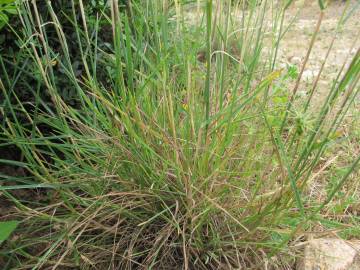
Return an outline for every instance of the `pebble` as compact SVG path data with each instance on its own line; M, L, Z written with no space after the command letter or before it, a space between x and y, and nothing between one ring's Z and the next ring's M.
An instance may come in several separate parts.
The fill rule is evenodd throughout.
M317 269L324 270L360 270L360 259L358 251L360 247L360 241L355 241L349 242L341 239L333 238L335 239L329 238L327 239L314 239L309 241L305 247L304 254L303 258L298 260L297 270L313 270Z
M315 70L304 70L303 74L302 75L302 80L307 81L309 81L313 79L316 75L314 71Z

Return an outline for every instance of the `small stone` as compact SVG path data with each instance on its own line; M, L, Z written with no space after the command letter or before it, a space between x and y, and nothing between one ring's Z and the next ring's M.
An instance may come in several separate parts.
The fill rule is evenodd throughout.
M307 96L307 91L301 90L297 92L297 96L303 98Z
M360 270L360 241L347 241L339 239L316 239L309 241L305 247L304 257L298 261L297 270L313 270L317 269L322 270Z
M313 79L315 76L314 71L312 70L304 70L303 75L302 73L302 78L304 81L308 81Z
M283 62L279 64L279 66L282 70L283 69L287 68L287 64Z
M289 58L289 62L294 65L300 65L302 61L302 58L297 56L293 56Z

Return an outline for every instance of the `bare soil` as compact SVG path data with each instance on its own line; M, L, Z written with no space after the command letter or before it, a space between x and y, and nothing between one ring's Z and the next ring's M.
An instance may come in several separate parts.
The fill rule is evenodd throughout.
M359 18L360 14L360 1L355 0L350 2L345 17L351 13L344 25L337 34L332 48L319 81L319 90L316 94L315 98L319 103L325 95L330 89L332 82L336 77L343 64L347 66L359 48L359 44L360 22ZM286 17L286 21L288 24L295 15L297 18L292 26L285 36L281 44L279 59L280 65L292 64L300 66L306 55L312 35L316 27L320 14L317 1L307 1L303 7L298 0L289 10ZM335 35L338 23L347 4L343 1L332 1L325 11L317 38L313 48L307 65L302 78L303 82L299 92L305 94L311 84L316 78L330 46Z

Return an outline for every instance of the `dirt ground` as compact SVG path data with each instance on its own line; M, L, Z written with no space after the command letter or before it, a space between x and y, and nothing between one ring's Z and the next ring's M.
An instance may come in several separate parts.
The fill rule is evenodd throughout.
M319 90L315 96L315 100L320 100L329 89L334 78L335 79L344 62L348 63L355 54L359 48L360 20L359 21L360 11L360 1L355 0L350 2L344 17L349 17L337 35L331 51L324 67L319 83ZM294 16L298 14L298 17L282 41L279 55L280 65L292 64L300 66L306 55L307 50L309 46L312 34L314 32L320 14L317 1L307 1L303 7L298 0L289 10L286 17L286 23L289 23ZM332 1L326 9L317 38L302 78L303 82L299 92L305 94L309 90L311 83L315 80L336 32L337 25L347 4L342 1Z
M325 10L317 37L303 74L297 94L304 97L308 95L324 61L333 39L334 41L318 83L311 105L311 110L319 109L330 90L334 81L345 62L345 69L360 48L360 18L360 0L332 0ZM320 10L317 0L296 0L292 6L286 11L285 28L294 19L293 23L281 41L278 55L277 68L285 68L289 65L296 65L300 70L308 49L320 15ZM352 110L348 112L348 116L341 127L342 138L349 138L340 142L334 147L323 161L326 165L316 173L309 183L308 189L309 195L312 199L321 202L327 197L326 187L332 176L329 168L340 168L347 165L360 151L359 143L360 137L360 99L358 95L355 105ZM186 21L191 25L197 25L202 19L201 9L193 8L185 14ZM271 46L270 17L267 17L269 35L265 34L265 43L264 50L265 56ZM239 25L235 22L240 21L244 11L233 10L234 26ZM352 184L351 193L360 192L360 184ZM345 9L345 23L337 30L339 21ZM236 52L227 51L237 59ZM293 86L288 86L290 92ZM230 31L237 31L235 27ZM318 228L320 233L323 228Z
M306 95L310 89L313 81L315 80L336 32L337 26L345 8L347 7L345 14L345 23L339 30L337 34L318 84L318 91L315 93L314 100L320 101L325 95L342 66L345 62L349 63L359 48L360 22L360 0L329 0L329 4L325 10L324 14L318 35L305 70L302 77L303 82L298 92L301 95ZM305 57L308 48L320 14L320 10L317 0L295 0L294 2L286 12L284 27L287 27L293 19L293 23L281 41L278 57L278 68L286 67L289 64L296 65L299 69ZM202 9L198 7L191 7L185 13L185 21L190 25L195 25L200 23L203 18ZM233 11L233 21L240 21L242 16L243 11L237 9ZM265 35L265 54L271 45L267 46L266 45L270 40L270 36ZM228 52L237 58L237 54L230 51ZM269 19L268 32L271 26L270 18ZM233 32L238 29L232 29Z
M336 32L339 20L342 16L344 9L347 7L345 18L348 17L336 36L334 43L324 67L311 105L314 110L320 107L329 92L333 82L345 62L345 69L359 49L360 21L360 0L352 0L348 4L342 1L332 1L326 9L322 21L321 26L303 75L298 94L305 97L307 96L319 72ZM297 19L284 37L281 44L279 52L279 67L284 67L290 64L295 65L300 69L305 57L320 14L317 1L306 1L304 6L300 6L298 1L289 9L286 15L286 23L290 22L292 18L297 15ZM331 151L331 155L326 162L330 163L329 167L340 167L349 162L345 157L351 159L352 156L356 156L359 150L357 139L349 143L344 142ZM360 99L359 95L355 101L355 105L351 111L349 111L347 117L341 127L341 131L346 138L354 138L360 124L359 120L360 110ZM311 198L320 201L327 197L325 188L331 176L325 170L310 181L308 186Z

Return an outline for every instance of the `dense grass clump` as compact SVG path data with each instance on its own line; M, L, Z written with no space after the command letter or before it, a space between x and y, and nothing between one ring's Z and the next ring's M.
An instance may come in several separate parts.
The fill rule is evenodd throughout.
M319 22L314 31L307 56L299 71L293 66L280 69L277 64L277 53L282 37L288 29L284 24L284 17L291 1L252 1L243 11L244 1L207 1L195 3L183 3L179 1L133 1L130 13L113 0L89 20L82 1L71 1L71 12L66 15L72 29L64 29L49 0L46 7L49 17L45 22L34 1L25 1L18 4L22 28L16 30L26 63L11 73L7 72L4 57L0 58L2 77L0 85L4 99L2 107L3 121L1 146L13 146L21 153L18 159L1 159L0 163L22 170L22 175L5 175L0 190L7 203L13 206L5 218L20 220L15 236L2 247L0 263L7 269L238 269L263 269L263 265L285 265L292 262L275 256L295 251L286 248L291 241L301 241L304 232L323 218L321 213L347 180L354 175L360 156L349 160L338 182L332 186L325 201L315 204L307 193L307 184L324 165L323 158L329 146L338 138L337 131L359 91L360 51L343 66L322 104L314 106L313 93L318 88L315 82L312 94L305 99L299 99L297 94L302 74L321 25L323 11L319 11ZM27 102L20 102L16 92L18 80L24 73L32 77L32 84L21 83L33 97ZM187 20L186 11L200 10L197 23ZM74 102L70 102L62 88L64 79ZM235 20L231 11L237 7L242 11L242 16ZM18 190L24 190L29 194L23 198ZM73 56L78 59L75 66Z

